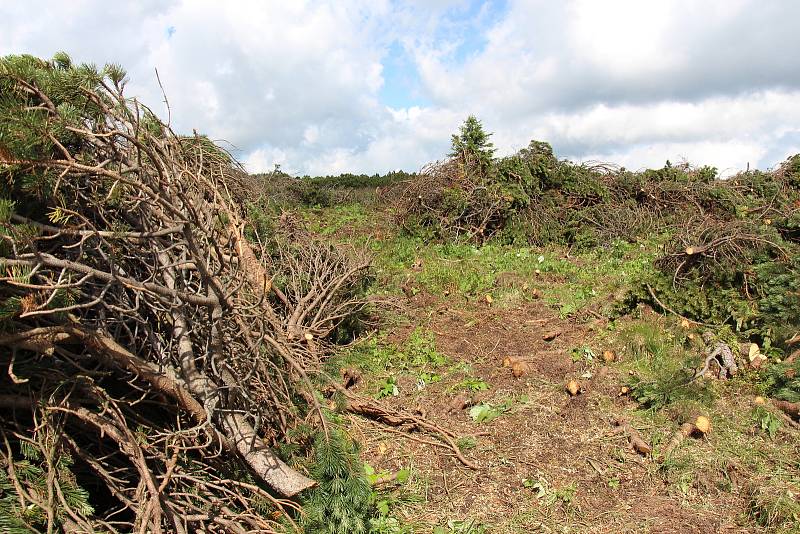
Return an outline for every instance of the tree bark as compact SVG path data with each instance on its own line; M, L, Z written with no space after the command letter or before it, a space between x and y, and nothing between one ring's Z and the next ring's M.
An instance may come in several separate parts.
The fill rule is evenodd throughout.
M272 488L288 498L316 485L315 481L303 475L283 462L261 439L243 415L235 413L220 414L220 426L235 448L260 478Z

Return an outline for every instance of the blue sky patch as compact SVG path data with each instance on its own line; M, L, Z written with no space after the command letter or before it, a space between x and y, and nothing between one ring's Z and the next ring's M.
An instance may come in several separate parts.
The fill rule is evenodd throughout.
M487 43L486 28L493 26L507 11L507 0L484 1L472 0L455 5L443 13L434 36L432 45L439 50L445 50L449 52L444 58L447 67L456 67L483 51ZM393 108L423 107L431 103L425 94L425 89L421 81L412 53L406 49L398 39L391 43L382 61L384 84L379 94L382 103Z
M483 51L487 43L486 30L496 24L507 11L507 0L483 1L473 0L451 9L448 14L449 24L442 24L443 35L437 36L439 40L449 40L457 45L453 53L452 61L456 64L462 64L468 59Z
M424 96L421 81L412 57L406 51L400 42L394 40L383 60L383 73L384 83L379 94L380 99L382 103L393 108L408 108L414 106L424 106L428 104L428 100Z

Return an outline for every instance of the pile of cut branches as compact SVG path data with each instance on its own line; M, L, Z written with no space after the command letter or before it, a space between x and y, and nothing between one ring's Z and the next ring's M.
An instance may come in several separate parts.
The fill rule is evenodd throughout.
M531 201L531 191L538 186L531 172L529 162L519 155L498 160L493 159L494 148L480 122L473 116L469 116L458 133L452 136L452 149L448 159L430 164L410 180L397 201L397 219L400 226L412 233L431 234L440 238L472 241L482 243L502 232L513 217Z
M67 531L214 532L277 531L280 522L291 523L292 497L316 482L281 460L272 448L315 412L322 429L326 423L311 391L307 371L320 361L326 339L334 335L338 326L365 305L360 289L370 261L356 254L349 255L308 238L264 236L254 244L243 237L248 224L243 213L244 174L225 152L202 136L179 137L140 102L124 97L125 73L120 67L76 66L63 54L48 62L27 55L0 58L0 365L5 371L0 381L0 529L62 529Z
M682 219L676 218L663 254L655 263L659 275L653 282L661 296L654 304L676 310L694 320L719 324L728 323L749 338L768 347L774 345L785 347L784 342L800 328L800 316L795 312L800 304L800 243L797 232L800 225L800 190L796 185L799 157L795 155L773 172L753 171L739 174L727 180L715 180L700 188L692 203L687 202Z
M482 243L504 227L513 199L508 195L504 195L497 185L486 179L479 170L461 165L456 159L432 163L424 168L417 179L410 182L400 198L398 223L412 232L425 228L431 230L440 235L455 239L475 240Z
M699 322L729 326L763 346L786 350L785 341L800 328L800 316L796 311L800 303L800 154L790 158L773 171L746 171L727 179L720 179L715 168L666 163L663 168L634 172L614 166L594 163L577 164L556 158L549 144L535 140L511 157L494 158L478 121L470 117L453 140L453 152L448 160L429 165L406 189L397 205L398 221L408 232L443 239L466 239L481 243L489 239L543 246L553 243L579 249L607 246L615 240L664 243L664 252L633 286L620 312L641 301Z
M752 264L757 256L766 254L776 261L784 261L789 259L790 253L780 236L772 227L766 227L743 220L721 220L711 217L698 220L691 220L677 230L668 244L664 255L655 264L666 273L672 273L675 281L694 278L703 282L713 282L720 270L728 270L733 277L735 271L744 263ZM746 285L742 290L747 291Z

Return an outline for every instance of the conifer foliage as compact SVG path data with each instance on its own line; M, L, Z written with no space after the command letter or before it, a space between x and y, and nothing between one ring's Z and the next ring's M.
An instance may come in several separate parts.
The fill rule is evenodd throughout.
M455 158L468 169L482 171L488 169L492 162L494 147L488 138L493 134L485 132L481 122L475 116L470 115L459 129L459 134L452 134L450 157Z
M304 507L305 513L304 524L306 532L324 534L366 534L369 530L369 518L374 510L372 489L366 480L356 445L345 435L340 432L334 432L329 436L320 433L316 440L315 448L315 462L311 470L312 477L319 482L319 486L313 489Z

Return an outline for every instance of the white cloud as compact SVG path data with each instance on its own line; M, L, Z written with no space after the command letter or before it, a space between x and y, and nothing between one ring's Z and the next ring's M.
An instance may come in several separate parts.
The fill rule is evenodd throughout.
M639 77L655 75L678 67L682 60L679 48L672 46L671 32L674 20L680 14L668 2L643 2L635 0L620 1L611 3L582 0L574 3L567 10L569 17L566 27L574 56L583 58L596 68L605 70L612 76L626 76Z
M708 139L727 139L745 135L753 136L771 134L779 134L789 125L800 125L800 92L767 91L733 97L714 97L692 102L665 101L645 104L624 104L613 106L602 104L577 112L545 115L546 133L569 142L582 142L588 145L612 144L617 145L635 144L649 141L701 142Z
M246 169L254 169L254 172L271 170L276 165L285 166L288 162L288 157L285 151L278 148L260 147L250 152L242 162Z
M273 166L264 159L294 153L299 159L290 163L297 165L315 150L333 150L348 146L358 151L370 141L359 138L358 132L385 113L376 96L383 83L381 57L386 43L381 30L388 3L371 1L339 3L232 1L188 1L138 6L108 6L105 2L84 0L80 3L41 2L37 5L9 4L0 7L0 35L11 35L0 44L0 53L31 53L45 57L65 48L76 61L119 62L127 68L131 79L128 96L137 95L158 111L162 97L153 72L157 68L169 101L173 127L187 133L195 129L232 144L246 161L260 169ZM298 149L304 143L310 148L304 153Z
M622 151L616 151L585 155L581 160L589 161L613 162L618 165L634 170L645 168L661 168L668 159L673 163L686 161L690 163L702 162L707 165L716 166L721 176L730 176L750 165L754 169L757 162L762 159L765 153L764 147L760 143L735 140L737 141L717 142L706 141L690 143L675 143L665 142L642 145L633 145Z
M537 0L510 0L507 6L494 2L354 0L341 2L229 0L175 0L109 4L100 0L7 2L0 5L0 54L24 52L46 57L63 48L79 61L121 63L131 76L130 92L160 111L162 96L153 72L157 68L169 99L173 127L184 132L199 131L230 143L252 171L271 169L275 163L294 173L370 172L416 168L447 153L450 134L470 112L482 118L501 153L510 153L534 138L551 141L561 156L610 159L633 168L686 157L699 164L709 163L725 169L750 165L769 166L800 147L800 40L800 4L791 0L730 0L641 2L636 0L549 2ZM401 43L417 72L419 104L393 109L380 100L385 74L383 63L393 42Z
M608 156L630 166L659 165L682 154L698 163L710 163L723 168L750 165L772 166L777 158L800 149L788 133L797 132L800 97L800 57L787 51L800 48L800 32L796 32L791 21L800 16L800 4L781 0L766 4L743 0L648 2L626 0L603 2L579 0L568 3L513 1L504 17L486 31L487 43L482 52L456 64L447 45L425 42L416 43L415 54L422 80L437 105L477 114L495 134L494 141L504 154L525 146L531 138L551 141L560 154L578 158Z

